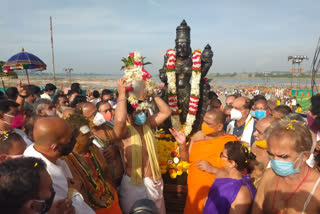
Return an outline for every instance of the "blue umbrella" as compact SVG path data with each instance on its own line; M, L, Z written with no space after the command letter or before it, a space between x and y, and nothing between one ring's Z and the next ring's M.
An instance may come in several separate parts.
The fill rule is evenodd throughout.
M46 64L40 59L34 55L30 53L26 52L25 53L23 47L21 52L11 57L3 66L4 73L5 72L10 73L14 71L15 70L25 70L28 82L29 85L30 83L28 74L28 70L35 71L39 71L46 70Z

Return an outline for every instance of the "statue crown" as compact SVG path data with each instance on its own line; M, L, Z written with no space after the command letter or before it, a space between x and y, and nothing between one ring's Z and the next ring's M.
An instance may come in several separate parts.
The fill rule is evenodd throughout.
M190 42L190 33L191 29L190 28L187 24L185 20L183 20L180 25L176 28L176 42Z

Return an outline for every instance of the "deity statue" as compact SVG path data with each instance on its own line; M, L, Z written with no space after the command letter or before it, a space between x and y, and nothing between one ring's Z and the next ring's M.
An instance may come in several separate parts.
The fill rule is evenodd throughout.
M170 86L170 80L168 80L168 71L175 71L175 79L176 85L170 87L176 90L176 95L180 124L182 125L191 120L187 116L191 111L195 116L195 120L192 125L192 130L191 134L194 133L200 129L203 117L206 111L206 105L205 105L210 87L205 77L207 74L212 64L213 53L209 44L207 45L202 53L198 49L198 53L192 51L190 44L191 43L190 36L190 28L184 19L181 24L176 29L175 50L172 50L165 55L163 68L159 70L159 75L160 79L164 84L164 88L160 94L162 98L170 104L170 94L173 93L168 91L168 83ZM170 121L165 123L163 128L167 131L173 124L172 117L170 127ZM192 88L196 88L199 91L197 95L191 94ZM200 81L197 82L197 72L201 72L201 78L199 74ZM194 104L194 109L189 108L191 104ZM197 68L197 64L201 63L201 67ZM175 65L168 65L174 61ZM195 62L197 58L199 58L199 62ZM171 100L176 98L171 98ZM192 100L190 101L190 96Z

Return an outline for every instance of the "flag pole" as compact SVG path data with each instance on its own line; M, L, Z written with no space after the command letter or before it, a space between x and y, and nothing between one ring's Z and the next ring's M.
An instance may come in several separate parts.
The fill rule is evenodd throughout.
M53 40L53 36L52 25L52 18L50 15L50 24L51 40L51 44L52 60L52 64L53 80L56 85L55 71L54 56Z

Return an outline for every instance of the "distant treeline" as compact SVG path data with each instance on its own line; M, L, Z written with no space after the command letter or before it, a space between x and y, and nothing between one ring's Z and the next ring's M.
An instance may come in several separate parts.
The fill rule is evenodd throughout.
M292 77L292 73L288 72L272 72L258 73L260 72L252 73L238 73L234 72L232 73L212 73L208 75L210 77L208 78L217 77L223 78L232 77L241 77L246 78L244 77L255 78L290 78ZM312 76L311 72L303 72L299 74L297 73L293 73L294 78L295 77L299 76L302 78L311 78ZM320 73L318 73L316 77L319 78L320 78Z

